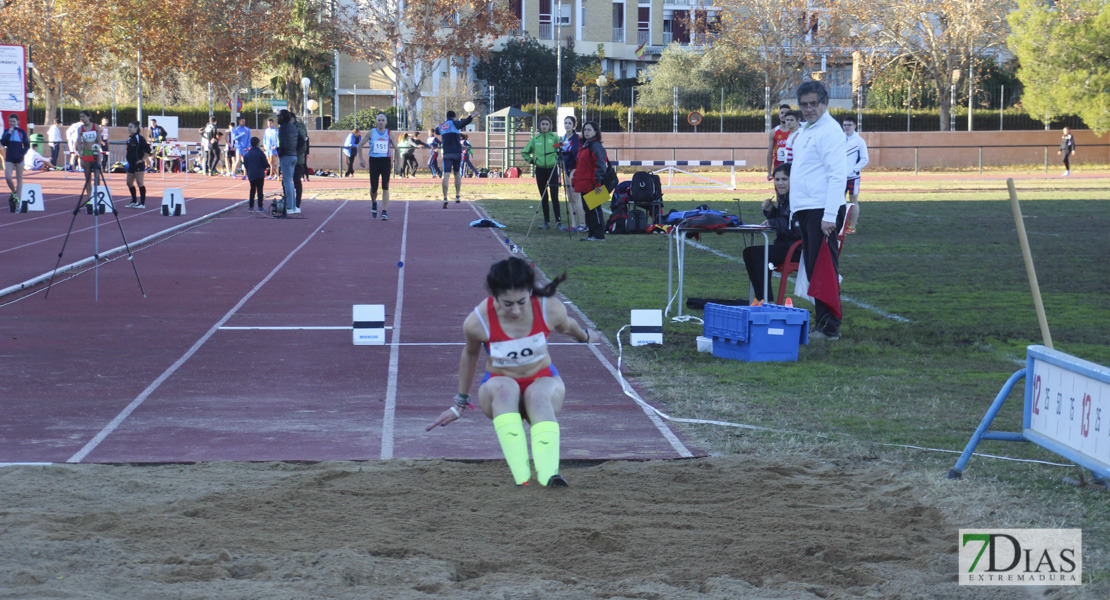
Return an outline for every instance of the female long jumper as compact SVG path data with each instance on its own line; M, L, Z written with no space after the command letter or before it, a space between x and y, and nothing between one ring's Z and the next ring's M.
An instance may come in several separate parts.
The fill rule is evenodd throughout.
M560 432L557 417L564 403L565 386L549 354L547 338L551 331L558 331L584 343L601 338L598 333L581 327L576 321L568 317L565 305L552 297L566 274L559 276L542 288L535 287L535 273L526 261L513 257L493 264L485 281L491 296L472 310L464 322L466 344L460 360L458 392L455 397L455 405L444 411L426 430L445 426L461 418L465 410L471 407L469 393L482 347L488 352L487 370L478 389L479 409L490 418L516 484L526 486L531 477L528 448L523 423L525 417L531 424L531 448L537 479L544 486L567 487L567 480L559 474Z

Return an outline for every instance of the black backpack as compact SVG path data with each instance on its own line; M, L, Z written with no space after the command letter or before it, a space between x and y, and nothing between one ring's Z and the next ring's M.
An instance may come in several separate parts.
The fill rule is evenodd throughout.
M647 214L644 210L638 209L629 210L626 220L625 233L640 234L645 233L649 224Z
M658 175L644 171L640 171L633 174L630 195L632 201L639 206L649 206L653 203L661 198L661 181Z

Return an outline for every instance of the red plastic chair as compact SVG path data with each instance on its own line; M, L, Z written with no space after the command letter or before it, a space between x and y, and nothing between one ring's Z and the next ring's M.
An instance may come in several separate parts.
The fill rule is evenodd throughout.
M780 281L776 304L783 305L786 295L786 290L789 276L797 271L799 267L799 262L791 260L795 253L801 246L801 239L791 245L787 253L787 260L772 271L780 273ZM843 255L842 253L845 241L847 224L849 224L851 213L857 207L853 204L849 204L843 226L839 232L837 237L839 250L838 255L838 264L842 264Z

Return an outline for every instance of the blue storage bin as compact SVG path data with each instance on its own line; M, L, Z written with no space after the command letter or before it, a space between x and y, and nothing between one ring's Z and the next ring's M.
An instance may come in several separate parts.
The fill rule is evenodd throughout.
M753 362L774 361L797 361L799 344L808 344L808 328L809 312L803 309L770 305L748 307L719 305L710 303L705 306L704 336L713 338L713 355L717 357Z

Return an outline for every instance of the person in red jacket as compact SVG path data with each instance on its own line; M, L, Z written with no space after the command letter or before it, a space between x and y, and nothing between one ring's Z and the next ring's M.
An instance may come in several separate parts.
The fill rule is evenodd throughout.
M576 193L585 194L599 188L605 187L604 182L609 169L606 151L601 143L601 132L596 122L588 121L582 126L581 145L572 179L572 187ZM600 205L592 210L583 205L589 235L580 241L604 241L605 235L604 230L605 222Z

